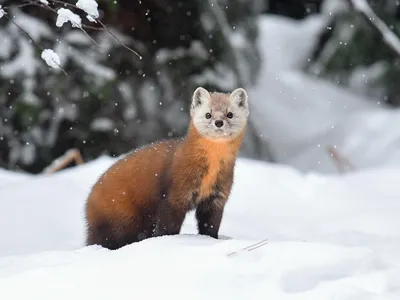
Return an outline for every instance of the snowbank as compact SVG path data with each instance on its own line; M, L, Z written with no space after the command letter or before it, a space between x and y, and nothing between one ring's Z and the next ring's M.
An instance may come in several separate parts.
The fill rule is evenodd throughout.
M99 175L115 161L111 158L102 157L85 165L54 174L34 177L19 177L13 184L0 186L0 293L4 299L69 299L89 297L93 299L129 299L143 297L154 299L171 296L175 299L264 299L322 299L383 300L400 299L400 231L400 191L397 187L400 169L373 169L344 176L303 174L289 167L269 164L243 159L239 160L231 199L227 206L220 233L222 238L217 240L197 235L193 214L188 215L181 235L149 239L114 251L109 251L100 247L84 247L84 223L83 214L84 202L91 186ZM269 243L250 251L241 249L266 238ZM8 172L0 172L4 178L15 175Z
M259 132L268 144L274 157L278 162L291 165L302 171L337 172L334 163L326 150L326 146L334 146L358 168L364 168L395 165L400 167L400 111L388 108L374 99L368 99L349 90L305 74L300 70L310 55L318 35L326 25L330 7L326 6L324 14L311 16L302 21L292 20L276 16L264 16L260 18L260 30L259 45L264 64L257 86L249 92L253 107L252 117Z

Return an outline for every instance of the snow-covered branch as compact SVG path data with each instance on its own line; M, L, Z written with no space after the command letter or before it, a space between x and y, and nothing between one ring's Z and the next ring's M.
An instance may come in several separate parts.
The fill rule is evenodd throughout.
M78 15L71 10L72 8L83 12L87 14L86 18L93 23L98 23L121 45L142 59L142 56L137 53L137 52L126 45L99 20L98 3L94 0L77 0L76 5L59 0L25 0L26 3L19 5L18 7L31 5L38 6L51 11L57 15L57 18L55 24L57 27L61 27L66 23L70 22L73 28L79 28L96 46L100 48L98 44L86 31L83 27L85 26L82 21L79 15ZM17 24L12 18L7 16L7 7L2 8L0 4L0 18L4 16L6 17L33 42L36 46L42 50L41 57L47 64L49 66L56 69L60 69L68 76L67 72L60 66L60 59L56 52L51 49L43 49L33 38L33 37ZM56 9L56 7L52 7L52 5L57 4L63 5L63 7Z
M99 15L97 8L97 4L95 0L78 0L76 4L76 5L71 4L61 0L47 0L54 3L56 3L60 4L85 12L87 15L87 19L91 22L99 23L118 43L126 49L133 53L139 57L139 59L142 59L142 56L136 51L132 49L126 45L114 34L105 26L105 24L98 19ZM78 15L79 21L80 19Z
M390 29L375 13L369 5L366 0L348 0L351 6L353 7L361 13L362 13L365 18L379 31L383 39L388 46L400 56L400 40L398 36L393 32Z
M8 14L3 11L3 15L1 16L4 16L11 22L24 34L32 41L35 46L42 50L41 58L47 63L47 65L55 69L59 69L58 68L62 70L67 77L68 73L64 70L60 64L60 59L59 57L53 50L49 49L43 49L40 44L36 42L34 38L25 30L14 21L13 18L8 17L7 15Z
M1 5L0 6L0 18L2 18L5 14L5 12Z

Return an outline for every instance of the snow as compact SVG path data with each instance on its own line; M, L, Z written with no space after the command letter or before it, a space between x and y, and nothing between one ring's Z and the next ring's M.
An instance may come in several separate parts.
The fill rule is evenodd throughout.
M92 16L88 15L86 16L89 21L92 22L96 23L96 21Z
M300 21L276 16L260 16L259 29L259 44L263 66L256 86L248 90L252 114L251 118L264 143L268 144L270 151L278 163L287 164L301 171L316 171L326 173L338 173L332 158L325 149L332 145L358 169L383 166L400 166L400 109L389 108L377 100L305 73L303 68L310 56L319 34L327 28L329 11L323 11L322 15L314 15ZM328 2L325 9L332 9Z
M98 6L97 2L94 0L78 0L76 4L77 7L85 11L91 19L87 18L90 20L92 19L93 20L99 17Z
M49 2L46 0L39 0L40 3L45 5L49 5Z
M49 66L53 68L58 69L60 66L60 59L57 53L56 53L51 49L46 49L42 51L41 57L47 64Z
M0 245L0 289L3 297L9 299L70 299L88 296L92 299L131 299L132 295L136 297L148 297L151 290L151 299L174 297L174 299L204 299L214 298L223 299L302 299L392 300L400 298L400 234L398 230L400 223L400 208L398 182L400 169L378 168L341 176L312 173L303 174L290 167L270 164L244 159L238 160L233 190L224 215L219 240L197 235L193 213L187 215L181 235L153 238L112 251L96 246L84 247L84 202L92 184L116 159L101 157L86 164L50 175L30 176L0 170L0 178L8 181L6 185L0 185L0 234L2 238ZM244 249L264 239L268 239L266 244Z
M28 174L22 173L13 172L2 169L0 169L0 191L3 186L7 186L33 177L33 176Z
M6 14L4 10L4 8L3 10L1 4L0 7L0 19Z
M80 28L81 26L81 18L76 14L71 11L71 10L63 8L61 8L57 10L57 16L56 25L57 27L61 27L67 22L71 22L72 26L72 27L76 27Z

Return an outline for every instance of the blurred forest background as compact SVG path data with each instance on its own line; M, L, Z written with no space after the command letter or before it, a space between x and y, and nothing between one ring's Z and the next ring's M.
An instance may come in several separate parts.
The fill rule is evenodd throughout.
M357 113L378 104L392 115L400 104L400 52L395 40L386 30L398 37L400 28L400 6L398 0L371 0L365 1L377 16L373 20L364 14L360 0L112 0L97 0L102 24L88 21L84 12L62 2L75 5L77 1L36 1L0 0L2 8L6 14L0 19L0 168L39 173L55 159L71 148L79 148L86 162L104 154L119 155L144 144L163 138L183 136L186 132L191 94L197 86L227 92L241 86L249 90L254 108L243 154L247 157L291 164L303 169L317 169L321 162L312 151L307 151L312 158L296 163L299 151L307 145L317 148L329 133L315 130L324 126L337 129L341 123L344 127L322 146L342 144L340 150L350 157L356 153L367 153L369 148L359 148L353 134L346 144L344 134L350 132L353 125L362 123L366 116L351 120L351 126L342 119L333 125L320 121L329 119L311 102L291 102L285 99L311 98L328 103L326 115L331 116L336 110L330 100L348 97L364 104L340 103L340 106ZM313 93L314 87L307 88L304 82L288 88L295 80L275 74L289 61L293 61L296 55L296 72L301 72L307 80L320 80L329 86L326 91L339 91L329 99L328 92ZM63 7L68 8L81 17L84 31L67 24L61 27L56 26L57 10ZM50 68L41 57L42 49L53 49L59 56L63 70ZM299 110L304 111L316 138L304 137ZM381 145L386 148L389 142L396 141L391 157L397 157L400 133L387 138ZM268 49L276 50L283 64L277 65L278 58L267 56ZM270 96L261 87L269 86L280 90ZM376 143L369 131L365 136L368 145ZM378 17L387 26L382 29L376 22ZM397 113L390 124L393 128L399 119ZM126 47L141 53L141 59ZM278 128L277 124L284 121L288 122ZM297 140L298 144L284 145ZM269 85L277 77L280 81Z

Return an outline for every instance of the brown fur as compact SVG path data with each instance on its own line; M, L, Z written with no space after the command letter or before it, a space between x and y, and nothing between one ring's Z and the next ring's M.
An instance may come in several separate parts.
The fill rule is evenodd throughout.
M149 145L132 153L121 159L108 169L99 179L93 187L86 204L86 217L88 229L87 244L98 244L110 249L116 249L123 246L149 237L175 234L179 233L186 214L191 209L196 208L196 215L199 233L204 234L217 238L224 208L232 188L235 161L245 133L245 128L236 138L228 140L213 140L201 136L191 122L189 128L187 137L182 140L168 140Z

